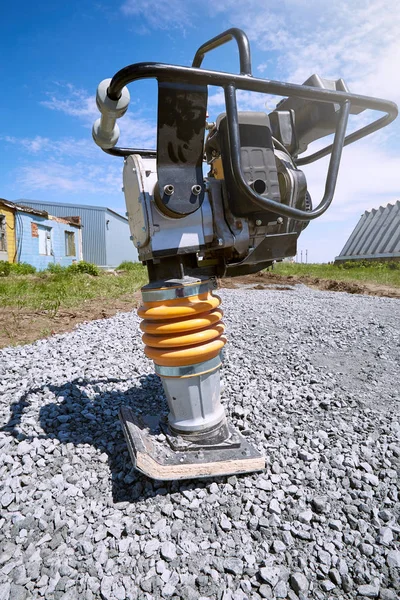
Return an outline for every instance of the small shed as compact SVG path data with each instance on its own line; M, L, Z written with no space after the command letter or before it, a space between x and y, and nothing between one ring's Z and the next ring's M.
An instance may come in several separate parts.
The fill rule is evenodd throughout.
M400 260L400 200L393 204L389 204L370 211L365 211L346 243L341 252L335 259L335 263L359 260L374 260L379 261L396 260Z
M7 260L11 262L26 262L41 270L45 269L52 263L67 266L82 259L82 249L80 217L56 217L45 211L35 209L6 200L0 199L0 223L3 233L0 237L1 247L3 251L3 256L0 260Z
M79 216L81 220L82 230L83 259L99 266L112 268L117 266L124 261L138 262L138 256L136 248L130 238L130 232L128 219L111 209L103 206L98 206L79 204L20 199L18 202L36 209L46 211L56 216L65 217L66 215Z

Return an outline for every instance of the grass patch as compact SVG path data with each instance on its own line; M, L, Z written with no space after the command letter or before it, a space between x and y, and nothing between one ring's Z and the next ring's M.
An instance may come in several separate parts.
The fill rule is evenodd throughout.
M118 274L99 273L98 275L92 275L67 268L60 268L52 272L44 271L31 275L10 275L0 278L0 346L27 343L54 333L67 331L80 322L111 316L120 310L125 311L133 310L137 303L134 293L148 281L146 268L137 263L134 269Z
M123 261L117 268L116 270L129 271L136 271L141 265L138 263L137 263L130 261Z
M27 263L10 263L7 261L0 261L0 277L6 277L11 274L16 275L26 275L33 274L37 271L35 267Z
M120 275L101 274L94 276L86 273L76 272L67 269L54 272L41 272L36 275L22 276L10 276L0 279L0 307L13 307L17 309L26 308L34 310L45 310L54 315L60 307L65 308L76 307L91 299L117 299L134 292L147 282L147 272L141 264L135 269Z
M387 286L392 287L400 287L400 263L393 263L398 264L398 268L394 267L392 263L373 263L362 265L351 264L351 268L348 264L341 265L327 264L312 264L290 263L283 262L274 264L274 273L286 276L300 276L341 281L354 281L360 283L367 283Z

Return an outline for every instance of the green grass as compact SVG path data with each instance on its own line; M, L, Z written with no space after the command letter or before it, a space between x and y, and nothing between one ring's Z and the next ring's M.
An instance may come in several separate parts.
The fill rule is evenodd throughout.
M0 307L10 307L18 311L23 309L47 311L50 316L56 315L60 308L69 308L78 307L91 300L100 300L126 299L147 282L147 271L141 264L131 263L123 272L116 275L101 273L97 276L92 276L85 273L73 273L66 269L59 272L43 272L32 275L11 275L0 278ZM371 283L394 287L400 287L400 262L398 268L382 263L365 266L355 266L351 268L330 264L275 263L273 273L287 276L291 275L342 281L355 281L359 283Z
M137 268L138 264L131 261L123 261L117 268L117 270L131 271L135 271Z
M400 262L395 266L391 263L380 263L370 264L366 266L352 264L343 266L331 264L313 264L289 263L283 262L274 264L274 273L286 276L303 276L324 279L330 279L340 281L355 281L359 283L369 283L395 287L400 287Z
M52 314L56 314L59 308L77 307L86 301L94 299L117 299L133 293L147 282L147 271L141 264L136 264L134 268L120 275L101 274L97 276L92 276L85 273L74 273L67 270L53 273L47 272L24 276L20 275L16 276L12 275L0 278L0 306L21 309L45 310Z

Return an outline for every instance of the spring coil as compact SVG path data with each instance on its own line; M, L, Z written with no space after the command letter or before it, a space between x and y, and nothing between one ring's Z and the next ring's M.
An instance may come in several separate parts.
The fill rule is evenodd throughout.
M153 360L155 364L167 367L178 367L196 364L214 358L219 354L226 342L224 335L225 327L221 321L223 313L219 307L222 299L208 291L195 295L151 302L143 302L138 310L138 314L143 320L140 327L144 334L142 338L145 345L144 351L147 357Z

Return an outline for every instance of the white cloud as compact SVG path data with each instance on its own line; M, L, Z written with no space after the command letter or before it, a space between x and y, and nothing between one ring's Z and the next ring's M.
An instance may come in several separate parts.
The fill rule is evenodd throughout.
M400 103L400 12L397 0L336 0L332 2L322 2L318 0L285 0L279 4L256 0L221 0L216 4L209 0L200 7L223 23L223 27L239 25L248 35L253 45L263 52L274 52L275 60L268 58L258 65L257 70L261 73L275 66L276 78L302 83L314 72L326 78L344 78L353 92L387 98ZM187 27L197 25L196 15L200 8L193 0L174 0L170 2L154 0L127 0L122 6L123 13L136 17L140 16L153 28L165 28L178 13ZM264 110L266 105L263 96L246 92L237 94L240 110ZM209 97L209 108L224 109L223 92L219 91ZM273 106L279 98L267 99L268 108ZM372 120L367 114L363 124ZM192 18L188 20L188 12Z
M238 109L242 111L260 111L269 112L274 109L281 97L242 90L237 90L237 99ZM208 110L213 119L220 111L225 112L225 99L223 89L219 89L214 93L210 94L208 101Z
M389 99L400 104L400 71L399 67L400 61L400 30L399 33L399 38L385 48L385 53L380 55L375 59L374 68L370 70L367 75L360 74L360 76L355 75L354 86L354 90L360 93Z
M45 138L40 136L36 136L33 138L18 138L14 136L4 136L0 138L5 142L20 146L26 150L31 153L36 153L48 147L51 142L49 138Z
M245 0L239 3L234 0L221 0L215 7L216 11L225 15L231 25L241 24L252 42L260 49L267 52L273 50L280 54L276 65L281 76L300 84L314 72L326 78L335 78L343 77L355 92L382 96L380 85L382 85L389 98L395 100L400 98L400 69L395 68L400 47L400 13L397 0L337 0L333 2L321 2L317 0L287 0L283 3L269 3L256 0Z
M131 115L127 114L121 118L120 124L121 136L118 145L128 147L145 148L152 149L156 148L156 136L157 130L155 122L147 119L141 119L133 118Z
M121 11L127 16L138 17L146 20L147 24L153 29L163 30L182 29L193 26L193 5L190 1L176 0L125 0L121 7ZM140 33L149 33L148 29L142 23L138 23L138 28L140 28Z
M1 139L13 145L19 146L30 154L37 155L44 155L49 154L52 156L68 158L74 158L78 157L82 159L86 158L88 159L93 158L98 153L96 147L90 138L82 138L78 139L70 137L55 139L45 138L40 136L36 136L32 138L20 138L13 136L4 136L0 138Z
M53 190L63 193L68 192L74 194L90 193L91 194L105 194L121 191L121 175L122 167L121 162L117 161L116 162L110 161L109 164L89 165L86 163L77 163L69 165L59 161L49 160L43 160L21 168L19 174L19 183L22 189L31 190Z
M267 62L260 63L256 68L260 73L264 73L267 70L271 68L271 64L270 66L271 61L265 61Z
M42 105L51 110L62 112L68 115L82 118L93 121L98 117L98 112L95 99L95 95L90 95L84 90L76 88L73 84L68 83L66 84L57 84L57 86L62 88L62 94L57 94L54 92L47 95L49 99L41 102Z

